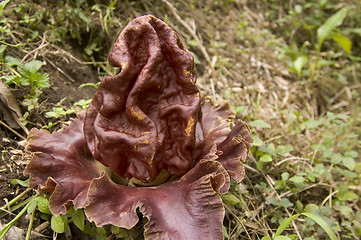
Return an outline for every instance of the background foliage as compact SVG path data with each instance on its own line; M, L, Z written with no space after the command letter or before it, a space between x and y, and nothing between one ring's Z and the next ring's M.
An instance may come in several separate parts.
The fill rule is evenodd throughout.
M124 1L94 1L74 0L48 1L12 1L1 1L0 30L0 45L1 80L15 90L24 93L18 98L23 115L20 121L28 129L34 126L55 130L64 122L89 104L90 97L67 101L66 95L48 105L47 89L54 89L54 68L77 84L77 77L87 81L83 76L70 77L66 70L75 63L89 68L94 76L99 76L99 80L106 75L115 74L117 70L110 67L106 61L107 53L120 30L134 17L149 13L164 20L177 31L194 55L197 69L198 84L204 95L209 95L218 101L225 100L230 102L237 114L237 118L245 120L251 127L255 142L245 166L246 176L241 184L232 183L231 191L222 197L227 211L224 223L225 239L321 239L332 237L322 223L327 223L339 239L359 239L361 235L361 160L361 104L361 70L361 2L354 0L296 0L288 1L266 0L248 1L244 0ZM68 224L73 223L84 232L105 240L109 235L131 239L140 238L136 232L112 227L96 228L86 223L82 212L70 210L67 215L59 217L51 216L47 206L47 196L29 197L20 204L26 205L28 215L43 222L49 221L54 234L65 232ZM98 83L91 81L76 85L82 88L97 87ZM67 68L61 67L57 62L64 62ZM3 156L10 149L2 148Z

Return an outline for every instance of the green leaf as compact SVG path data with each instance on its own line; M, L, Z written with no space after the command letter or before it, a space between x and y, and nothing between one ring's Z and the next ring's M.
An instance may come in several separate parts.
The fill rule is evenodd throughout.
M40 197L38 201L38 208L40 212L47 214L51 214L51 212L49 208L49 201L48 199L44 197Z
M279 146L277 146L276 149L277 154L282 155L290 152L294 150L292 146L290 145L284 145L286 146L281 145Z
M277 236L272 239L274 240L290 240L292 239L286 236Z
M236 196L230 193L225 193L227 194L222 194L221 197L222 201L226 204L232 205L233 206L241 202Z
M276 233L275 233L274 237L280 236L283 232L289 225L292 221L293 220L301 215L299 214L295 214L288 218L283 221L277 229Z
M282 198L279 202L278 204L283 207L286 208L294 206L294 205L290 200L286 198Z
M359 198L359 196L354 192L352 191L348 191L338 196L339 199L343 201L352 201Z
M318 39L317 48L319 52L320 50L323 42L326 38L326 37L330 36L331 31L335 29L337 27L341 25L343 21L347 14L347 8L343 8L327 19L324 24L321 25L317 30L317 41Z
M343 157L343 158L342 162L344 166L348 168L348 169L352 171L353 170L354 170L356 163L354 159L350 157Z
M320 120L309 119L311 120L307 120L305 123L306 128L310 129L314 129L321 125L322 123L322 121Z
M256 120L249 123L249 125L253 127L266 128L271 128L271 126L267 123L262 120Z
M15 185L17 184L22 186L25 187L29 187L29 179L25 180L25 181L18 179L12 179L11 183Z
M51 219L51 227L54 232L60 233L64 233L66 231L68 224L68 220L67 222L66 216L62 215L59 216L53 215Z
M322 227L325 232L327 233L331 240L338 240L337 236L335 234L332 230L331 228L322 218L315 214L308 212L303 212L305 213L300 213L303 215L309 218L310 218Z
M300 76L301 78L301 73L303 68L308 61L308 57L303 55L304 56L300 56L296 58L296 59L293 63L294 70L295 70L299 78Z
M18 71L23 77L30 76L30 75L35 73L40 70L41 66L43 65L41 61L37 60L34 60L30 62L23 65L21 65L18 67Z
M350 54L352 47L352 41L345 36L341 34L340 34L335 33L331 35L332 39L338 43L344 51L348 54Z
M7 56L4 58L5 62L6 65L11 67L21 65L21 60L17 58L11 56Z
M0 12L2 12L4 8L10 1L11 0L6 0L1 2L0 3Z
M253 141L253 146L258 146L263 145L263 141L256 135L252 135Z
M29 204L27 210L27 214L31 214L35 209L37 205L38 201L38 199L40 198L36 197L32 199Z
M260 157L260 161L263 162L272 162L272 156L269 154L264 154Z
M84 213L82 209L78 209L71 215L73 216L71 216L74 223L80 230L84 230L85 220L85 218Z
M294 184L298 184L303 183L305 179L301 176L294 176L292 177L288 180L294 183Z
M261 240L271 240L271 238L267 236L264 236L264 238L263 236Z

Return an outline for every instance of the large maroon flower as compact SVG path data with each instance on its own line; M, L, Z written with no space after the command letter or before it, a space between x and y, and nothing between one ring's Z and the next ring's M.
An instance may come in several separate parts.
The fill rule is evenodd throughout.
M163 22L153 16L147 15L135 19L127 25L116 41L108 59L112 65L120 68L119 74L105 78L100 85L85 115L81 115L60 131L51 134L34 129L29 134L27 151L34 156L24 172L30 176L30 185L37 188L39 192L51 192L50 207L53 214L64 214L72 204L75 209L84 208L88 219L95 222L97 226L108 224L126 228L133 228L139 220L136 212L137 208L149 220L145 227L145 238L150 239L223 239L222 228L224 209L219 195L228 192L230 177L239 182L243 179L244 171L242 163L245 159L252 140L247 125L240 121L230 130L234 115L228 104L215 105L209 100L202 100L195 82L192 56L180 40L176 33Z

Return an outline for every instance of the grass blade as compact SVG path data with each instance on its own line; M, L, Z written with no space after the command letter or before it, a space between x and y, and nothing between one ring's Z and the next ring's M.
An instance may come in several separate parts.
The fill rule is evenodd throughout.
M301 214L309 218L310 218L322 227L325 232L327 233L331 240L338 240L337 236L335 234L331 228L322 218L315 214L309 212L305 212Z

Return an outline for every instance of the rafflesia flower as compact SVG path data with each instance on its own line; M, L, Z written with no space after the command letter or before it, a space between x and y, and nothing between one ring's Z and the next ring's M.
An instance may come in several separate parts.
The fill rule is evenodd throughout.
M33 129L29 135L26 148L32 159L24 172L30 177L30 185L37 188L38 192L51 193L49 204L51 212L56 215L65 214L71 205L76 209L83 208L88 219L98 226L109 224L129 229L135 226L139 220L137 211L141 212L148 220L144 227L145 239L223 239L222 226L224 210L220 195L229 191L230 177L238 182L242 180L244 173L243 164L252 141L248 127L241 120L230 129L235 114L226 103L217 105L206 99L202 99L195 83L193 58L174 31L162 21L152 16L148 15L137 18L130 22L120 34L109 55L109 63L121 69L117 75L106 77L101 83L87 111L58 132L49 133Z

